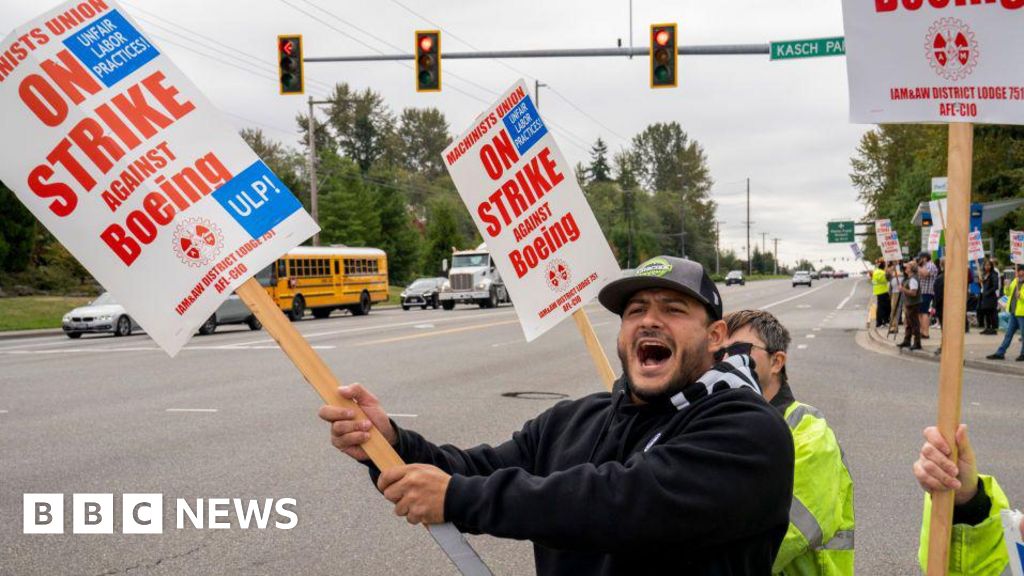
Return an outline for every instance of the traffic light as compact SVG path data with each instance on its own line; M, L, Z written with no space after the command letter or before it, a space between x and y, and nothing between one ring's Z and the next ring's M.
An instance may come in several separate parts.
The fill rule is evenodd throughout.
M677 45L676 24L671 24L655 24L650 26L650 61L651 73L650 80L652 88L677 87Z
M280 94L304 94L304 85L303 62L301 43L301 35L278 35L278 47L280 90Z
M439 92L441 88L440 63L441 57L440 34L436 29L431 31L416 31L415 36L416 42L415 46L416 62L416 80L417 92Z

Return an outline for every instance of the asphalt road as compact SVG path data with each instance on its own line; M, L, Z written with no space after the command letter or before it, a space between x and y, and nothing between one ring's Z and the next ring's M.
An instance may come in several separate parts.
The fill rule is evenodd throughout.
M265 333L242 327L195 339L176 359L169 359L147 336L24 339L0 341L0 574L455 574L426 531L399 520L369 482L365 470L337 453L328 443L326 426L315 416L319 400ZM574 323L568 322L531 344L525 343L511 307L487 310L459 306L455 311L376 310L365 318L342 315L297 324L343 381L368 384L399 423L437 441L466 446L499 442L556 400L513 398L507 393L541 391L577 398L602 388ZM856 482L857 573L869 575L915 574L922 496L909 470L921 443L920 430L934 419L938 365L880 354L859 345L857 332L865 323L869 286L854 279L816 283L812 289L791 287L787 280L721 288L727 310L766 306L780 317L793 334L789 372L796 397L821 409L841 438ZM1024 452L1017 443L1019 406L1024 405L1024 385L1019 378L969 371L964 375L964 409L983 470L996 474L1013 502L1024 500ZM295 498L299 522L294 529L226 529L175 529L175 499L221 498ZM120 496L125 493L163 493L166 532L160 536L120 534ZM70 534L72 493L113 493L117 517L114 535ZM64 493L66 535L22 535L22 502L24 493ZM529 543L473 536L471 540L496 574L530 574L534 570ZM619 319L595 305L587 309L606 350L613 356Z

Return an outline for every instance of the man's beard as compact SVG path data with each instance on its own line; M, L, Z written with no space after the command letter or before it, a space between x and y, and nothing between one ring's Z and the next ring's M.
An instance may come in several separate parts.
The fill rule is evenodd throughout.
M625 350L622 346L618 347L617 352L622 366L628 381L630 392L639 399L646 403L652 403L664 398L669 398L682 391L685 387L694 382L706 372L707 366L705 359L709 354L708 349L709 336L705 333L701 340L687 348L677 348L675 352L676 367L671 373L666 387L661 391L641 390L635 385L630 363Z

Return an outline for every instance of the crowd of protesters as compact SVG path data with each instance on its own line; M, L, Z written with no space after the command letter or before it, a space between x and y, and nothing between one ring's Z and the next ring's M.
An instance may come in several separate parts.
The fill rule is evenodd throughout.
M899 347L914 350L921 349L921 341L930 339L929 327L933 324L941 326L945 291L945 261L941 258L936 264L928 252L919 255L917 259L904 262L887 262L878 258L871 280L876 303L875 327L889 327L889 334L897 334L900 325L904 325L904 337ZM995 353L986 356L991 360L1003 360L1012 345L1014 335L1020 330L1024 341L1024 299L1021 294L1024 283L1024 265L1016 265L1013 275L1001 273L999 261L986 258L980 265L976 274L974 266L968 269L967 321L964 330L970 331L972 314L983 335L999 335L1000 316L1006 317L1006 330L1001 344ZM1016 360L1024 363L1024 343Z

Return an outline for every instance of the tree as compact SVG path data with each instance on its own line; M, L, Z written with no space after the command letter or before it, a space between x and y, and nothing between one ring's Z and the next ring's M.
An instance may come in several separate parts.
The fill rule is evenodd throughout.
M606 182L611 180L611 170L608 161L608 149L606 143L599 137L590 151L591 159L587 172L589 179L595 182Z
M376 205L367 188L357 165L350 159L341 157L332 152L328 152L323 157L319 214L321 229L321 239L324 244L344 244L350 246L377 246L381 238L381 224Z
M395 157L393 146L394 140L395 118L380 95L368 88L361 92L352 91L346 83L336 85L328 115L329 121L334 130L335 137L343 155L355 161L363 173L368 172L372 165L379 160L393 161Z
M23 272L29 267L36 243L36 219L26 207L21 203L10 189L0 181L0 272L7 273Z
M238 133L242 138L257 155L300 200L309 210L309 191L306 170L306 161L304 156L291 149L285 148L281 143L268 139L261 129L244 128Z
M459 233L456 215L457 209L451 200L440 198L432 202L428 208L429 216L427 228L427 244L423 262L421 267L424 273L430 275L440 275L442 271L442 260L447 259L450 266L453 247L461 249L468 248L464 244L463 236Z
M396 147L401 166L411 172L416 172L431 178L442 176L446 171L442 158L443 151L451 142L448 124L443 113L435 108L418 109L408 108L402 111L398 130L396 132Z
M381 235L378 247L386 252L388 259L389 278L392 284L403 284L412 279L420 267L422 237L413 226L413 214L410 212L406 195L395 172L376 166L370 173L370 193L375 199L380 223Z

